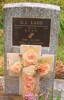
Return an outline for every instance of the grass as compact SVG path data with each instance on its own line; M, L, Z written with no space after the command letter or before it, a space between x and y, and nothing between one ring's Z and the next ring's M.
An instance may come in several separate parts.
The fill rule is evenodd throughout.
M0 56L3 56L4 52L4 40L3 31L4 30L0 29Z
M45 100L45 97L44 96L40 96L39 99L40 100ZM56 100L61 100L59 95L58 97L57 95ZM51 98L50 96L50 100L53 100L52 96Z
M64 63L64 45L60 45L62 46L58 46L57 53L57 59L63 61Z
M56 100L61 100L59 96L57 96Z

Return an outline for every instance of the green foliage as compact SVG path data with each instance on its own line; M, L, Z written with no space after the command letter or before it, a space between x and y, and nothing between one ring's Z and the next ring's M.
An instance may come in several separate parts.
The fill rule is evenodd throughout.
M57 96L56 100L60 100L60 96Z
M59 39L59 45L60 45L64 44L64 21L63 17L60 21L60 26Z
M40 100L45 100L45 97L44 96L40 96L39 99ZM56 100L60 100L60 96L58 96L57 95ZM51 95L50 100L53 100L53 97Z
M4 28L3 27L3 3L0 3L0 29Z
M3 27L3 16L1 12L0 14L0 29L4 28Z
M62 45L58 47L57 52L57 59L62 60L60 61L64 61L64 45Z
M0 56L3 56L4 52L4 38L2 32L0 30Z
M53 98L54 97L50 96L50 100L53 100Z
M40 100L45 100L45 97L44 96L40 96L39 99Z
M3 76L4 75L4 71L2 67L0 67L0 76Z
M57 5L64 6L64 0L5 0L5 3L11 3L15 2L13 3L20 2L33 2L44 3L53 4Z
M60 21L60 25L59 38L59 43L57 51L57 59L64 61L64 20L63 17Z

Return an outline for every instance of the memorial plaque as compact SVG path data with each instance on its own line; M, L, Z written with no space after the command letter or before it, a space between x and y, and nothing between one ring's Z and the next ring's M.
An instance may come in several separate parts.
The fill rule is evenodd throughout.
M13 18L13 32L12 33L13 45L20 46L22 44L26 44L37 45L41 45L45 47L48 47L49 46L50 38L50 29L51 19L47 19L35 18L23 18L19 17L21 18Z

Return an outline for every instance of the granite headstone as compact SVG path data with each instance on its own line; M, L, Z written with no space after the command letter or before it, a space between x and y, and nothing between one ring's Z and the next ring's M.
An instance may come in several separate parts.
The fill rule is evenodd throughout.
M20 85L19 87L20 78L16 76L17 77L12 77L8 75L7 66L7 58L6 54L9 53L19 53L20 51L20 47L19 49L20 44L24 44L27 45L25 44L34 45L41 45L42 47L42 54L50 54L54 55L55 59L54 58L54 63L55 65L56 53L58 38L59 21L60 9L60 7L53 5L44 4L36 3L14 3L12 4L6 4L4 7L4 23L5 45L5 91L6 93L15 94L19 94L20 88L19 89ZM51 97L51 91L53 90L51 90L53 87L54 71L54 65L53 68L53 73L51 73L50 78L41 79L40 84L41 92L48 93L48 90Z

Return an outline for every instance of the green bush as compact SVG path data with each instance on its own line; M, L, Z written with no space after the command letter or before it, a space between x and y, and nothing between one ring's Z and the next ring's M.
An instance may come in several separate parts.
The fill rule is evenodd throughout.
M3 28L3 10L2 10L2 7L0 7L0 29L2 29ZM1 6L1 5L0 5Z
M60 21L60 26L59 39L59 45L63 45L64 43L64 21L63 17Z
M3 56L4 52L4 40L3 31L4 30L0 29L0 56Z

